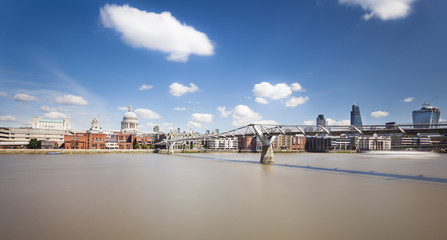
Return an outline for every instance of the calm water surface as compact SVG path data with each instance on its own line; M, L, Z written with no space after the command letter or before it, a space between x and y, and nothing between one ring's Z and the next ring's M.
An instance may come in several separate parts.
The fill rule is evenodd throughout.
M275 165L266 166L258 163L260 154L176 154L171 156L159 154L98 154L94 155L0 155L0 239L208 239L436 239L447 239L447 155L389 156L358 154L275 154Z

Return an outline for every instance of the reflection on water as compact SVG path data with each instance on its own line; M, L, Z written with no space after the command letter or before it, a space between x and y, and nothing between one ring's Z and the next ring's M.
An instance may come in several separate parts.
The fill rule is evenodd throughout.
M100 155L0 155L0 239L342 239L447 239L447 230L444 226L447 221L447 155L393 156L365 154L275 154L275 165L259 165L259 154L178 154L169 156L160 154L104 154Z

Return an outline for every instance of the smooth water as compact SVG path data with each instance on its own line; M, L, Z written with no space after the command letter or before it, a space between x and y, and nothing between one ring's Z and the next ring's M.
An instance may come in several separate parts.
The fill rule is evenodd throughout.
M275 154L275 165L262 165L258 163L261 154L208 154L158 154L24 155L0 155L0 239L238 239L447 239L447 155L426 154L422 155L328 154Z

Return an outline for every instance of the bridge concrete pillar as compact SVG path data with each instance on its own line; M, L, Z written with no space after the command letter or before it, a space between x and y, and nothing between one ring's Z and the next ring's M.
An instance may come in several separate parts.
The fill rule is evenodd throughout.
M273 149L272 145L268 145L266 146L262 146L262 149L260 163L263 164L273 164L274 162L274 156Z
M175 143L167 143L168 151L167 149L167 154L172 154L176 151L174 151L174 147Z
M260 127L256 125L252 125L253 128L257 136L260 140L262 144L262 149L260 161L261 164L273 164L274 162L274 156L272 144L276 137L275 135L271 136L263 133L259 128Z

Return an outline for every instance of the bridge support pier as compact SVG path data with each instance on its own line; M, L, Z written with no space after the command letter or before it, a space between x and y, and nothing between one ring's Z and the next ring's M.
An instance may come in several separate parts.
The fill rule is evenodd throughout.
M260 161L261 164L273 164L274 162L274 156L272 142L276 139L276 135L270 135L264 134L261 130L257 125L252 125L253 128L257 136L260 140L262 144L262 149Z
M168 147L167 154L169 155L174 153L174 147L175 143L168 143L167 146Z

